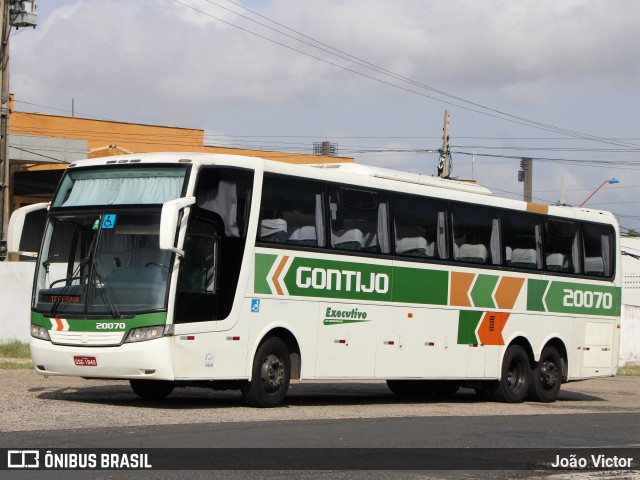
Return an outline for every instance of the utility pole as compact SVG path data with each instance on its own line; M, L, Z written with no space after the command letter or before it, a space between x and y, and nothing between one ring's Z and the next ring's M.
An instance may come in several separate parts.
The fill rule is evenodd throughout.
M532 202L532 158L528 158L524 157L526 158L522 158L520 163L521 169L518 173L518 181L524 182L523 200L527 202Z
M6 247L5 242L7 238L7 231L9 211L9 153L8 128L9 116L9 36L11 27L10 23L9 0L0 0L1 20L0 69L1 80L0 81L0 186L2 194L0 200L1 204L0 213L1 219L0 226L2 234L0 239L4 242L1 247L0 256L6 257Z
M438 167L438 176L442 178L450 178L450 169L451 155L449 145L449 137L450 115L450 110L446 108L444 115L443 140L443 146L441 150L439 150L440 156Z
M1 29L0 48L0 90L0 187L1 191L0 200L0 238L2 242L0 246L0 259L4 259L6 255L6 243L9 218L11 209L10 180L9 131L10 98L9 93L9 42L11 27L35 27L37 23L37 18L35 0L0 0L0 21Z

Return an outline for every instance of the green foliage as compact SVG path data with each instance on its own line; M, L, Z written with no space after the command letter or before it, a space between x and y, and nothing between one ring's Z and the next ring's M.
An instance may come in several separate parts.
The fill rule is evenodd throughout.
M0 370L26 369L31 369L34 367L30 361L0 361Z
M0 358L9 358L30 359L31 357L28 343L22 342L15 340L13 340L8 342L0 343Z
M622 376L640 376L640 364L627 364L623 366L618 368L617 375Z

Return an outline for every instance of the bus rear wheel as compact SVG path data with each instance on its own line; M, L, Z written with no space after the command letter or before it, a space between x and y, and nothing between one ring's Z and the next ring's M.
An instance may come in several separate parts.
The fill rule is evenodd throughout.
M497 401L505 403L519 403L523 401L528 391L531 379L531 370L528 356L524 348L518 345L512 345L507 350L504 356L502 366L500 380L491 384L491 389L492 397Z
M540 359L532 373L532 377L528 393L531 400L547 403L554 402L558 395L561 387L562 379L561 367L562 363L561 357L556 348L552 347L545 347L541 353Z
M174 382L157 380L135 380L130 380L130 385L133 391L140 397L146 400L150 400L154 401L161 400L168 396L174 390Z
M291 365L289 352L285 343L279 337L270 337L261 344L256 353L253 364L252 373L252 380L243 383L241 391L248 406L263 408L273 407L281 403L285 398L289 385L291 373Z

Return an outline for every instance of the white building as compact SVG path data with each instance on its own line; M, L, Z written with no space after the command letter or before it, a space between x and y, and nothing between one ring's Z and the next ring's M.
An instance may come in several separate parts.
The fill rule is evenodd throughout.
M622 260L623 276L624 274L622 297L622 320L621 331L620 364L623 365L627 363L640 363L640 238L622 238L621 243L623 254Z

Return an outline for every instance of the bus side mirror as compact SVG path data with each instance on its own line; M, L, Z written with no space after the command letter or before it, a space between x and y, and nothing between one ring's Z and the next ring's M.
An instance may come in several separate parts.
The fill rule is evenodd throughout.
M159 247L163 250L169 250L183 257L185 252L175 246L176 231L181 210L195 203L195 197L186 197L169 201L163 204L160 223Z
M24 252L20 251L20 245L27 214L48 208L49 203L39 203L19 208L11 215L8 227L7 240L7 251L10 253L16 253L24 256L37 257L37 252Z

